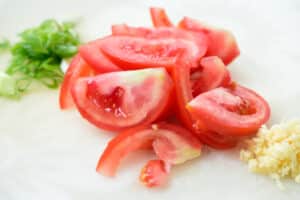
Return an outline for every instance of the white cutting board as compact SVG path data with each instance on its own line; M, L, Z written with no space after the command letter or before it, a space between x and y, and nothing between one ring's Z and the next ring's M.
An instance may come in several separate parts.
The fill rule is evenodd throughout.
M173 169L169 183L166 187L157 189L147 189L138 182L139 171L148 159L152 158L153 154L145 152L136 153L125 160L116 177L112 179L101 176L95 172L96 163L106 144L113 136L94 127L82 119L76 111L61 112L57 105L58 92L42 88L26 96L19 102L0 99L0 200L7 200L101 200L163 199L167 200L188 199L257 200L295 200L300 198L300 186L290 181L285 181L286 191L280 191L274 182L266 177L249 173L246 165L238 160L238 151L225 151L221 152L205 149L202 157ZM233 31L236 36L241 49L241 55L230 67L234 79L244 85L256 90L268 100L272 108L272 123L300 116L300 78L300 1L296 0L283 1L277 0L262 1L218 0L178 0L166 1L92 0L0 0L0 35L13 39L17 33L25 28L38 24L44 19L53 17L60 20L81 19L80 32L86 40L109 34L111 24L125 22L132 25L151 25L147 6L154 5L165 7L174 22L187 15ZM4 65L3 59L0 64Z

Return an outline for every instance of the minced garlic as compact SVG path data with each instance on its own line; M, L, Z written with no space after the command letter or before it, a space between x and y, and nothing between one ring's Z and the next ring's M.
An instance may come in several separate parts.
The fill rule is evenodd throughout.
M248 162L248 166L250 171L267 175L276 180L280 188L284 188L283 187L280 181L281 178L291 178L295 180L295 182L300 183L300 120L295 120L293 121L287 122L272 126L269 130L265 125L258 131L257 136L250 140L246 141L247 147L246 149L241 150L240 155L241 160Z

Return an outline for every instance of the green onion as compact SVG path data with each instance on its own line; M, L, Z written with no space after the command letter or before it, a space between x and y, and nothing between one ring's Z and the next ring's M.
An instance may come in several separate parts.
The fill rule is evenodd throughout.
M61 70L60 65L63 59L73 57L77 52L77 48L80 43L78 35L74 30L75 24L70 22L64 23L59 23L51 18L41 23L39 26L26 30L19 34L20 40L10 48L10 43L6 40L0 43L0 49L10 49L12 56L11 62L5 72L10 76L1 76L5 83L0 89L3 93L2 96L11 96L6 93L12 93L14 87L15 89L15 93L25 93L30 87L30 83L33 81L37 81L49 88L53 89L58 88L62 81L65 74ZM17 83L23 82L26 80L25 88L23 83L20 89ZM9 92L4 90L9 88ZM13 84L9 87L7 84Z

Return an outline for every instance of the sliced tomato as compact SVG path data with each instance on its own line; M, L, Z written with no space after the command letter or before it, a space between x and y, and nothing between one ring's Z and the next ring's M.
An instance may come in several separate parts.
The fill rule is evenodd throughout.
M161 186L165 184L166 184L170 170L170 165L161 160L150 160L143 168L141 171L140 176L140 181L145 185L148 187L154 187Z
M164 9L162 8L155 7L151 7L150 9L150 13L152 21L154 27L166 27L173 26L172 22L169 19Z
M207 56L217 56L221 58L225 64L226 65L233 61L240 53L240 51L235 38L233 34L230 32L226 30L214 28L204 24L194 19L188 18L189 17L184 17L179 23L179 27L185 30L190 30L190 31L206 33L208 37L208 47Z
M145 68L154 67L161 67L172 68L175 64L178 58L184 51L186 56L190 56L185 59L192 64L192 67L197 67L201 58L205 52L206 49L199 49L197 45L193 42L185 40L177 39L159 39L151 40L143 38L137 38L125 36L114 36L106 39L102 41L101 48L104 53L112 59L120 66L124 66L124 68L129 69Z
M79 52L80 54L89 65L98 73L103 73L117 71L121 71L121 68L117 65L105 55L103 53L100 48L103 39L99 39L94 41L93 41L83 45L79 48Z
M81 115L93 124L101 128L109 130L119 130L141 124L148 124L156 120L162 113L167 105L173 86L172 80L164 68L156 68L154 69L147 69L131 71L114 72L103 74L93 77L80 79L77 81L72 89L72 96Z
M93 71L89 65L83 60L81 56L77 54L72 60L70 64L64 77L64 80L61 87L60 92L59 100L60 108L62 109L66 109L70 108L74 106L73 100L71 94L71 88L78 78L88 76L93 73Z
M253 91L241 86L237 85L229 88L217 88L201 94L188 103L187 107L190 112L195 118L200 120L205 123L205 124L209 130L214 131L223 135L240 136L246 136L254 133L265 123L266 123L270 116L270 109L268 103L260 96Z
M202 57L206 52L207 50L207 42L208 38L207 38L206 34L199 32L199 33L188 31L182 30L175 27L166 27L154 28L134 27L128 26L124 24L119 24L121 25L116 25L112 26L112 34L116 36L125 36L142 37L148 39L167 39L171 38L178 39L185 39L194 42L198 47L201 52L200 56Z
M116 172L121 160L127 155L132 152L140 148L151 141L153 146L154 151L160 160L162 160L166 163L174 165L175 164L180 164L188 160L195 158L199 156L201 152L201 144L199 143L197 138L193 136L190 132L183 128L179 126L171 124L164 123L160 123L149 126L139 126L125 131L118 134L115 138L111 140L99 160L96 171L108 176L114 176Z
M230 79L229 73L221 59L215 56L212 56L208 57L202 58L200 64L201 66L199 70L193 74L192 75L192 80L194 77L194 82L192 87L193 91L193 96L196 96L203 92L207 91L220 86L223 84L224 85L228 84L228 78ZM194 76L197 75L196 77Z

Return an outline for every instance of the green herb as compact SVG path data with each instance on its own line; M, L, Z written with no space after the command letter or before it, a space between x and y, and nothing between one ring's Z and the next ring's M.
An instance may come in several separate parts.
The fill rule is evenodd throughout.
M25 30L19 35L21 40L11 47L12 60L6 71L6 73L14 77L17 83L26 81L26 87L22 85L21 89L17 87L16 91L19 93L27 90L33 80L36 80L43 84L49 88L58 88L63 79L64 75L60 68L60 66L62 59L70 57L77 53L77 48L79 44L79 38L74 29L74 23L64 23L60 24L56 21L52 19L45 21L37 27Z

